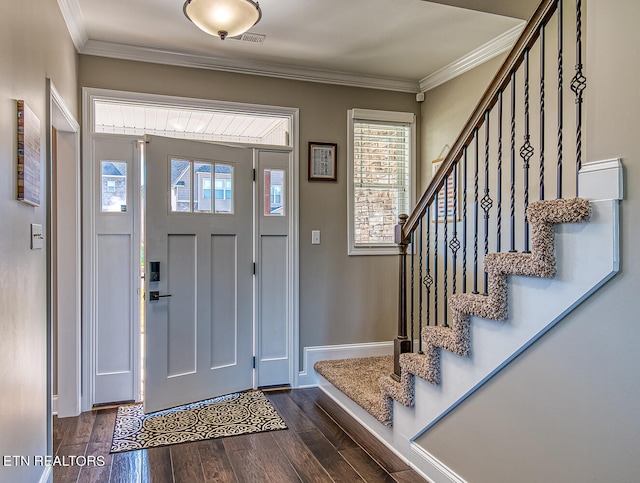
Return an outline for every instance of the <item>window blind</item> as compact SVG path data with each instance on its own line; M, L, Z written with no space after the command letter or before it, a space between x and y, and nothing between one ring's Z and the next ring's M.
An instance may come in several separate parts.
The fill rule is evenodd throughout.
M353 126L354 185L354 241L357 246L372 246L393 244L394 240L394 226L398 223L398 214L409 212L409 191L411 152L411 126L405 123L376 122L356 119Z

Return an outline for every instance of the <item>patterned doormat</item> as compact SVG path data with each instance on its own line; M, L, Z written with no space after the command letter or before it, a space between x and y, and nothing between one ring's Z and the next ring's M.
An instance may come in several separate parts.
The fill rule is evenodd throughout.
M237 393L145 415L141 404L120 407L117 413L110 453L115 453L236 435L283 429L287 429L286 425L261 391Z

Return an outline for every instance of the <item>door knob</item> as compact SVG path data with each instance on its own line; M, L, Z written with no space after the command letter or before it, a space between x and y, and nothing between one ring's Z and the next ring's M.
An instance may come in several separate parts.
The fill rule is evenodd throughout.
M150 291L149 293L150 297L150 301L157 301L161 298L167 297L171 297L172 295L170 294L160 295L159 291Z

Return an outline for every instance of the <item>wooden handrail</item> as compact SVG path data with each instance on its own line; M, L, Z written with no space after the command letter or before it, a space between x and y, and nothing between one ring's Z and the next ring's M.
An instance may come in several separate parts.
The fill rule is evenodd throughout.
M468 145L474 135L474 130L483 124L485 113L493 107L498 99L499 92L505 89L510 81L511 75L520 65L523 61L525 51L531 48L539 37L540 27L548 22L555 12L559 0L544 0L539 6L529 21L496 75L479 102L440 168L421 197L402 229L402 240L408 243L411 233L416 230L424 213L444 184L445 180L450 174L456 161L462 157L464 148Z

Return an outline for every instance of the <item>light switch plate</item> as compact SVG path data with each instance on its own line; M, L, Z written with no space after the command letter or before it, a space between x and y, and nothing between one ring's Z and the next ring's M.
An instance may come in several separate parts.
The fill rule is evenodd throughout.
M312 230L312 239L311 243L315 245L321 244L320 243L320 231L318 230Z
M44 240L43 235L42 224L31 224L31 249L35 250L36 249L42 249Z

